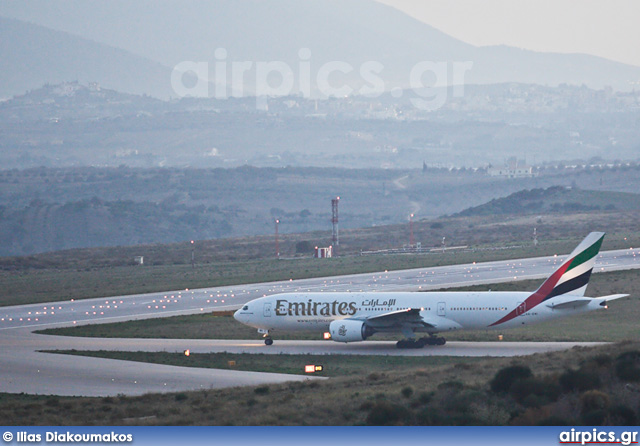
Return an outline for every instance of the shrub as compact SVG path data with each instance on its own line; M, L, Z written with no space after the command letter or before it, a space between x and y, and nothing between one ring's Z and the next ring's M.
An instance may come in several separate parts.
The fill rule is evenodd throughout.
M580 398L582 410L583 414L597 410L603 410L608 408L610 404L610 399L609 395L603 392L596 390L591 390L582 394Z
M175 401L183 401L188 399L188 395L185 393L177 393L175 396Z
M603 410L599 409L600 410L595 410L587 413L582 416L582 419L585 425L590 425L594 426L599 425L603 425L607 416L607 412Z
M421 404L425 405L429 403L433 398L434 394L433 392L423 392L418 396L418 400Z
M623 405L618 405L613 407L609 411L609 420L611 425L626 426L631 426L636 425L637 418L635 412L630 407Z
M506 367L498 371L490 383L491 390L496 393L501 393L508 392L515 381L532 377L532 373L529 367L520 365L515 365L513 366Z
M296 253L307 253L313 251L314 247L309 241L301 241L296 243L295 247Z
M402 406L385 402L379 402L373 406L366 419L366 424L380 426L387 425L410 424L410 413L408 409Z
M609 366L613 363L611 356L603 353L604 354L599 354L590 359L592 360L591 361L597 365L601 367L604 367Z
M616 359L615 371L619 379L627 381L640 381L640 351L630 351L619 355Z
M538 408L543 406L549 403L549 399L544 396L533 394L528 394L524 399L520 401L522 405L528 408Z
M46 406L54 407L59 406L60 402L60 400L56 397L48 397L45 403Z
M453 380L454 381L449 381L442 383L438 385L438 390L450 390L456 392L458 392L464 389L464 385L462 382Z
M377 373L375 372L368 374L367 379L370 381L376 381L380 379L380 375Z
M418 413L416 418L417 424L422 425L430 426L431 425L449 425L452 423L447 423L448 419L438 408L428 407Z
M374 405L373 402L369 401L365 401L360 405L359 409L362 410L370 410L372 409Z
M573 370L569 369L562 374L559 380L563 390L571 392L572 391L584 391L598 388L602 385L599 376L593 372L581 369L579 370Z
M563 418L558 416L553 415L539 421L537 424L539 426L566 426L572 424L567 420Z
M532 407L547 404L548 402L557 400L561 392L559 385L553 382L541 380L530 376L529 378L519 379L514 382L509 390L509 392L516 401L523 403L528 399L529 401L526 405Z
M470 390L466 390L464 391L460 391L456 394L447 398L443 403L442 408L452 413L457 414L472 412L473 405L479 403L486 403L488 399L485 392Z

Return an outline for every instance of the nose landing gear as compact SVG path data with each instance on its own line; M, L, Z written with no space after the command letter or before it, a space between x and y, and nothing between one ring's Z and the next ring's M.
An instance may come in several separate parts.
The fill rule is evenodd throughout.
M258 332L263 335L265 345L269 346L273 344L273 340L270 335L269 332L269 330L263 329L258 329Z

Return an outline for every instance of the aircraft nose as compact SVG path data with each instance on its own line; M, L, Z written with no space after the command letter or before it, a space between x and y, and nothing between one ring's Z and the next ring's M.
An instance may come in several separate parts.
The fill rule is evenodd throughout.
M248 318L247 312L248 308L249 307L245 305L236 311L233 316L236 320L242 323L246 322Z

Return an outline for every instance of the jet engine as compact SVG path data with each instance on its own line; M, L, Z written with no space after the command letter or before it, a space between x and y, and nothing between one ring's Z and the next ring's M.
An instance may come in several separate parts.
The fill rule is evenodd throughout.
M336 320L330 323L329 329L332 339L337 342L356 342L365 340L375 332L375 330L362 321L354 320L345 319L341 320Z

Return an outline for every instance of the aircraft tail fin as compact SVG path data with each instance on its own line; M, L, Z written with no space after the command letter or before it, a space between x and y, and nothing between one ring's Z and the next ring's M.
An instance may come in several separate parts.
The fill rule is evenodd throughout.
M544 300L557 296L567 294L575 296L584 296L595 262L603 241L605 233L601 232L592 232L580 243L562 264L542 285L535 293L544 296Z
M518 316L520 311L526 311L554 297L564 295L570 295L572 299L553 307L558 309L578 306L587 304L592 305L593 300L583 298L599 251L605 235L603 232L592 232L581 242L553 274L532 294L519 306L501 319L490 326L494 326L508 321ZM594 302L606 307L606 301L622 297L622 296L609 296L599 301Z

